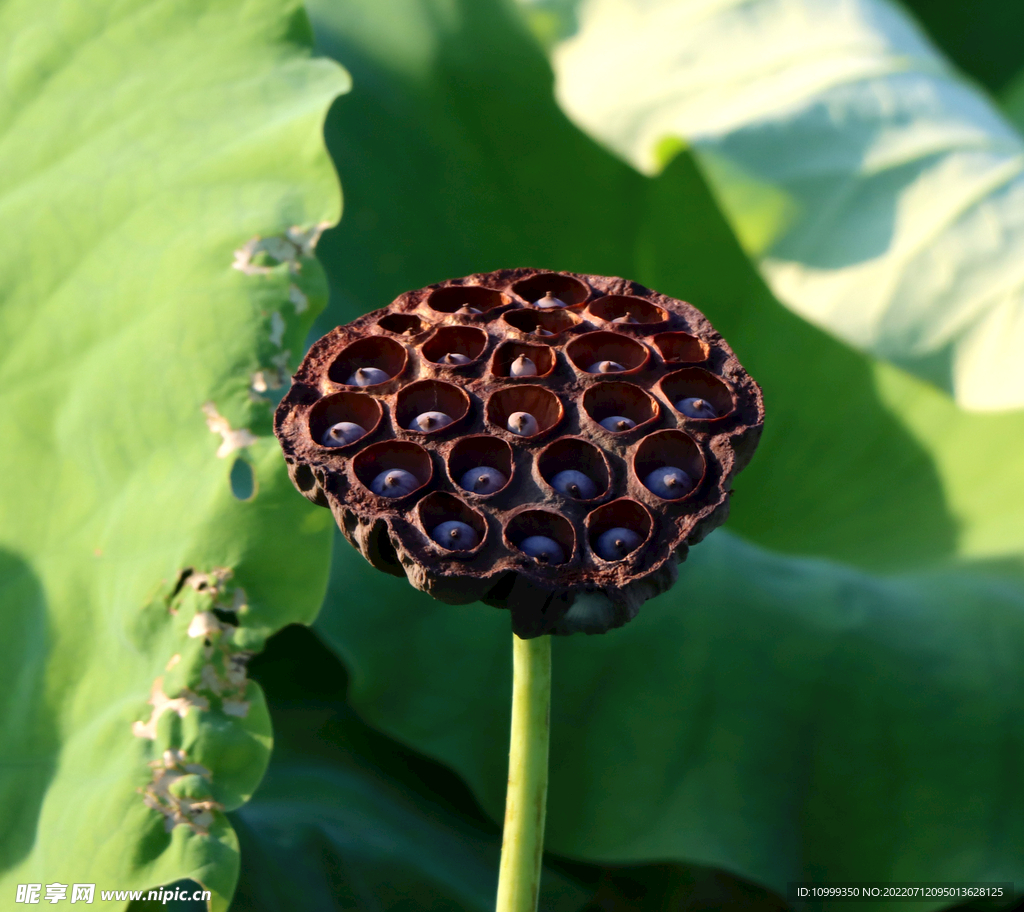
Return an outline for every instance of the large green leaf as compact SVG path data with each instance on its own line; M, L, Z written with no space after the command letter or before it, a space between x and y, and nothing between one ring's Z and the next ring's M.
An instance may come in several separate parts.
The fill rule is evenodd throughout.
M580 0L573 12L577 28L552 51L560 103L574 121L647 174L657 173L684 141L692 147L734 229L782 302L853 345L904 367L953 392L960 405L977 410L1024 408L1024 276L1019 265L1024 257L1024 142L982 94L955 73L905 15L885 0L736 0L710 5L692 0Z
M628 628L599 639L575 638L556 644L551 848L591 860L677 858L715 864L781 890L789 879L1021 877L1021 805L1011 769L1024 748L1019 699L1024 595L1014 578L993 575L1019 566L1024 547L1024 489L1018 472L1024 417L968 415L936 387L848 348L779 305L763 285L712 202L689 153L679 154L656 179L637 174L574 130L551 102L551 72L515 14L498 1L366 0L340 8L325 2L310 6L319 45L352 71L356 88L327 121L328 146L350 181L347 218L320 247L333 291L322 329L384 304L403 290L454 275L525 263L630 277L701 306L765 389L768 414L764 438L753 464L737 478L731 526L757 545L720 531L692 552L677 589L648 605ZM490 812L499 816L505 775L509 678L507 617L489 608L439 606L369 569L345 542L337 542L330 594L318 628L353 670L353 702L372 723L447 763L464 776Z
M270 726L261 692L245 676L245 660L281 624L314 617L326 579L330 520L294 495L272 436L267 398L297 355L326 290L310 252L323 222L339 215L339 190L320 136L326 106L348 81L335 63L311 59L308 23L299 3L264 0L77 0L53 8L24 0L0 5L0 125L0 216L6 230L0 252L0 399L4 441L0 461L0 565L6 633L0 646L0 891L6 903L19 883L95 883L98 889L143 889L189 876L211 888L221 909L231 895L238 866L237 842L224 814L251 795L269 758Z

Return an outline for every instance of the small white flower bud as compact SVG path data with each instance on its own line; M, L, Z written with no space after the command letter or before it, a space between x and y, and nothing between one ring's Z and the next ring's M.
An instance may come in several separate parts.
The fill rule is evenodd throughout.
M558 298L549 290L542 298L535 302L535 306L543 309L564 308L568 306L565 302Z
M577 499L589 499L594 497L598 494L597 486L588 476L576 470L563 470L555 475L551 480L551 484L554 489L567 496Z
M592 363L587 369L588 373L605 373L620 372L625 370L624 366L616 362L608 360Z
M510 375L513 377L523 377L536 376L538 372L534 361L524 355L519 355L512 363L510 369Z
M371 367L359 367L348 379L346 384L362 387L379 384L391 379L390 375L383 370Z
M420 486L418 479L408 471L401 469L389 469L378 474L373 480L370 486L371 490L376 494L387 497L399 497L410 493Z
M337 447L349 444L365 436L366 431L361 425L351 422L338 422L325 431L321 441L322 445L329 447Z
M518 546L524 553L543 563L554 564L559 564L564 562L566 558L562 547L555 541L547 536L535 535L524 539Z
M452 423L452 418L444 412L436 411L427 411L417 416L409 425L408 430L424 432L429 432L438 430Z
M526 412L515 412L510 415L507 422L507 426L510 431L521 436L531 436L539 433L539 426L534 416Z
M468 471L463 474L460 483L463 488L469 491L483 495L494 493L504 487L508 480L503 473L491 467L483 466Z
M619 432L632 429L637 425L634 421L623 416L611 416L599 421L600 425L608 431Z
M434 528L431 532L431 537L436 543L449 550L472 550L479 542L479 537L476 531L466 523L452 520L443 522Z
M663 466L648 474L644 482L645 486L655 494L665 499L678 499L689 493L693 489L694 484L690 476L683 470L677 467Z
M611 561L619 560L638 547L642 538L633 530L620 527L616 527L606 531L600 535L594 549L601 558Z
M688 417L698 419L711 419L719 417L717 411L708 400L697 397L689 397L681 400L676 403L676 408L681 412Z

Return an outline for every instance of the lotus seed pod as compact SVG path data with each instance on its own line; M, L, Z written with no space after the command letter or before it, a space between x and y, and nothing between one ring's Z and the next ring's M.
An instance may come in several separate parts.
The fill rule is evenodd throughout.
M387 497L400 497L410 493L420 487L420 482L408 471L401 469L389 469L378 474L373 480L370 486L371 490L376 494Z
M705 399L696 397L691 397L683 399L676 403L676 408L681 412L688 417L698 419L713 419L718 417L717 411L712 404Z
M434 528L431 532L431 537L436 543L449 550L472 550L479 542L479 536L473 528L464 522L451 520L443 522Z
M604 360L590 365L587 370L588 373L611 373L624 371L625 369L622 365L616 362L608 360Z
M509 611L513 631L523 639L546 634L604 633L635 618L645 601L671 587L690 548L726 519L733 481L755 452L765 416L762 394L719 333L697 308L624 279L522 268L463 277L404 292L389 305L332 330L309 348L277 410L274 425L292 481L306 499L331 509L341 533L375 568L397 575L446 604L486 603ZM711 404L715 420L694 420L691 399ZM456 544L444 524L463 522L478 538L459 528ZM421 424L432 411L444 416L432 429ZM536 372L520 372L529 359Z
M534 416L526 412L514 412L509 417L507 423L508 429L513 433L522 436L531 436L539 433L539 426L537 421Z
M567 303L554 296L551 291L547 291L544 296L535 303L536 307L544 309L563 308L567 307Z
M599 422L601 426L607 430L614 432L620 432L633 429L636 425L634 421L623 416L612 416L603 419Z
M677 499L683 497L693 489L694 484L689 474L678 467L664 466L648 474L644 481L646 487L660 497L667 499Z
M390 379L390 375L381 369L370 367L360 367L354 371L347 381L347 385L352 385L360 387L365 387L382 383Z
M340 447L354 442L365 435L366 431L361 425L351 422L338 422L330 427L324 432L321 442L323 446L332 447Z
M514 377L528 377L537 375L537 369L534 361L524 355L519 355L513 362L510 368L510 375Z
M427 411L417 416L409 425L408 430L424 432L430 432L438 430L452 423L452 418L446 413L439 411Z
M567 496L577 499L589 499L595 497L598 492L597 486L588 476L576 470L564 470L557 473L551 480L551 484L554 489Z
M459 484L466 490L478 494L485 495L493 493L504 487L508 480L504 474L496 469L486 466L482 466L468 470L462 477Z
M640 544L642 539L635 531L625 528L617 527L608 530L600 535L595 546L595 550L599 556L606 560L611 561L619 560L637 548Z
M551 538L540 535L534 535L523 539L518 546L524 553L543 563L554 564L560 564L565 562L565 555L561 546Z

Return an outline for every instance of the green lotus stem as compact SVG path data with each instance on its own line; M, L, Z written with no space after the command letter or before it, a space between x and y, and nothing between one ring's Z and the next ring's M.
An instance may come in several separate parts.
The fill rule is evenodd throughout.
M508 784L496 908L496 912L536 912L540 882L547 797L551 676L551 643L548 635L524 640L513 635L513 692Z

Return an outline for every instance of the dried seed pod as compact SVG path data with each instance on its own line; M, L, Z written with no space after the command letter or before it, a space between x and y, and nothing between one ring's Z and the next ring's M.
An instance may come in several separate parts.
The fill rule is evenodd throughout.
M443 428L452 423L452 418L446 413L439 411L429 411L419 414L410 424L408 429L414 431L431 432Z
M472 550L479 542L479 537L474 529L466 523L455 520L450 520L441 523L431 531L431 537L436 543L449 550Z
M360 425L353 422L339 422L326 429L321 441L324 446L333 447L340 447L355 442L368 432Z
M689 548L724 520L735 477L754 453L763 422L762 394L721 337L697 309L622 279L518 269L471 276L404 293L389 306L332 331L310 348L276 414L275 425L293 481L306 498L332 509L342 533L376 567L401 576L442 601L459 604L479 601L510 610L513 629L521 637L579 632L602 633L634 618L643 602L670 587ZM452 419L436 432L419 423L432 412ZM716 413L693 418L687 400L704 400ZM350 380L360 369L380 371L365 388ZM333 427L348 423L366 432L334 430L339 446L324 445Z
M385 382L391 378L389 374L382 369L371 367L360 367L355 370L346 381L348 385L363 387L380 384Z

